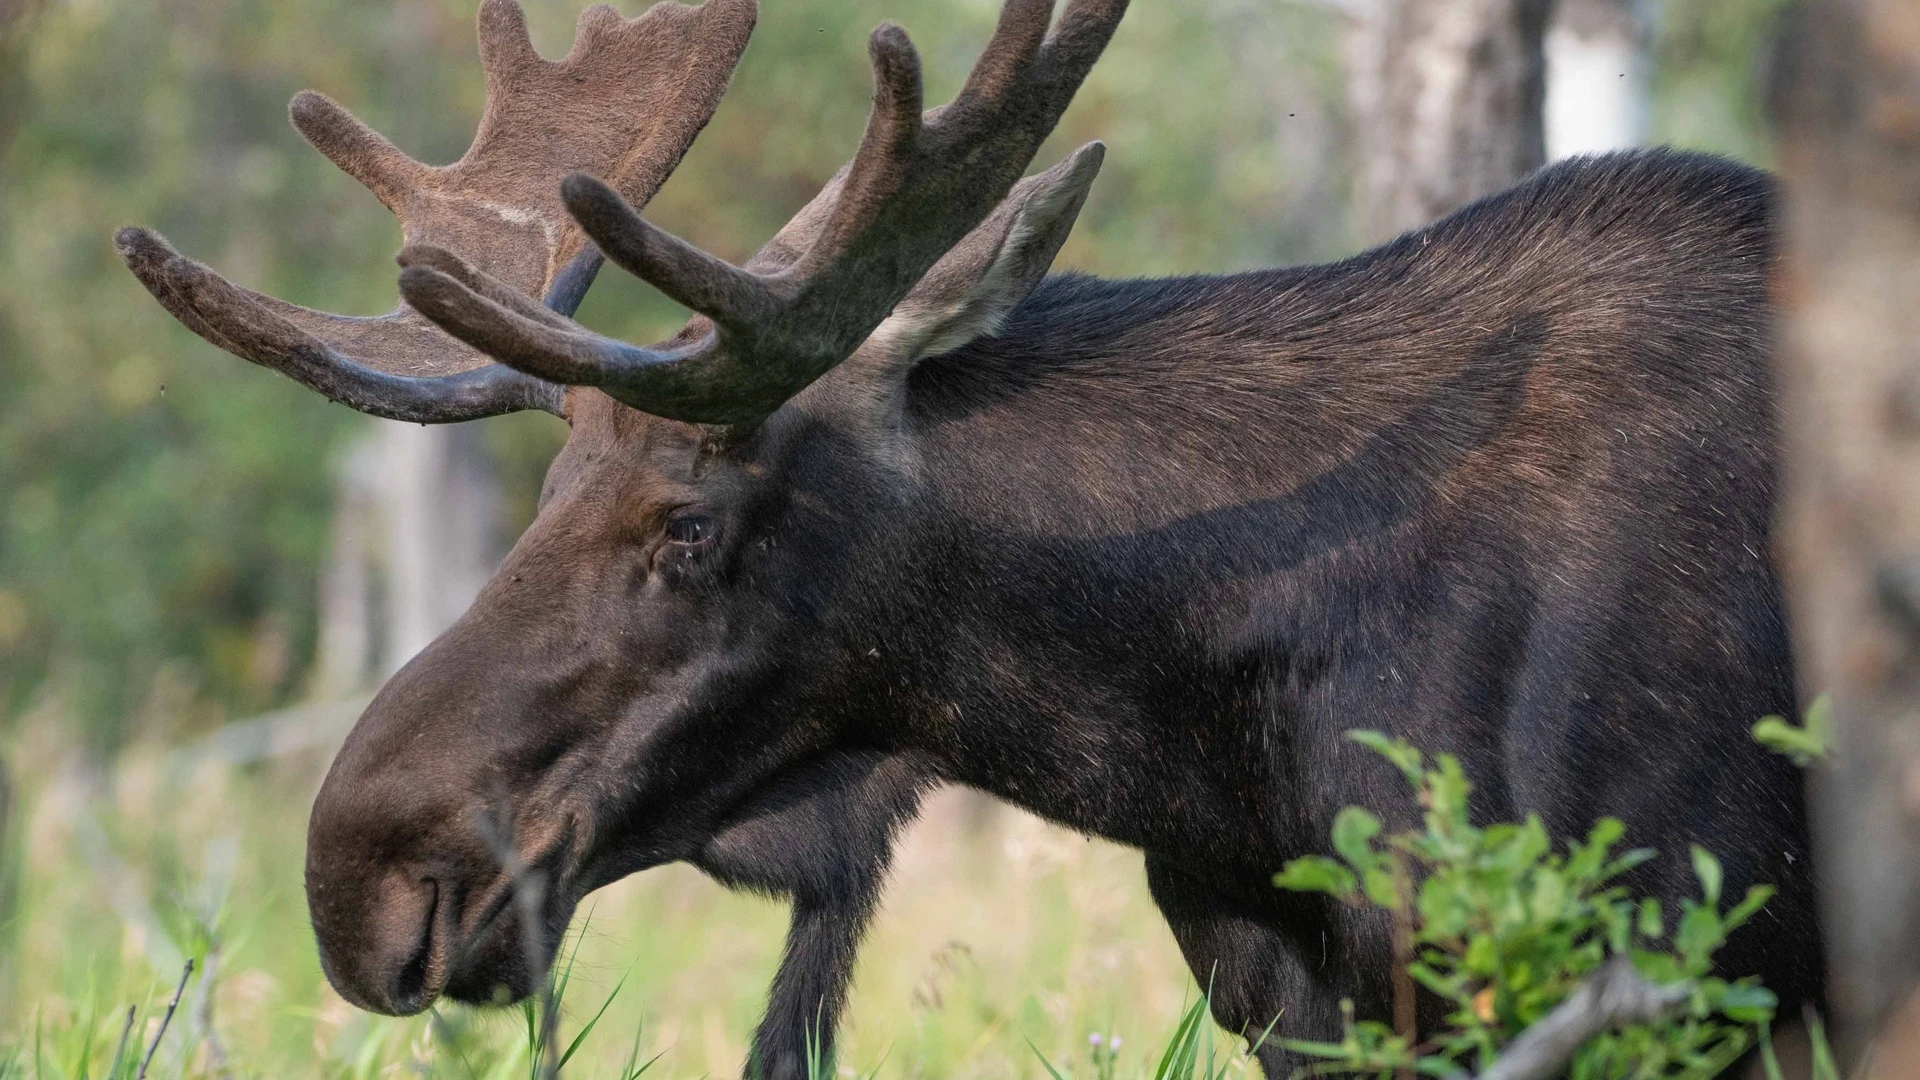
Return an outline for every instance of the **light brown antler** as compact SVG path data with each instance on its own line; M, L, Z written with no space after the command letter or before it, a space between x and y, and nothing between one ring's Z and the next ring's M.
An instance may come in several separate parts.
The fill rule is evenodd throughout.
M572 314L601 262L561 201L558 182L569 173L598 176L628 199L642 205L659 189L716 108L756 21L756 0L710 0L699 8L663 1L632 21L601 4L582 12L570 54L556 63L540 58L530 42L521 8L512 0L483 0L477 19L487 101L476 137L463 158L444 168L419 164L322 94L303 91L290 105L291 122L310 143L375 194L400 219L404 240L454 251L514 294ZM115 238L123 259L163 306L204 339L249 361L273 368L361 412L419 422L449 422L529 408L559 409L562 388L497 364L438 330L405 304L384 317L348 317L304 308L236 286L201 264L181 256L155 232L128 227Z
M903 29L888 23L875 30L869 46L877 80L874 107L860 150L841 176L745 268L736 268L644 222L618 192L588 175L570 175L562 188L567 206L606 256L703 316L665 346L641 348L608 339L510 296L478 269L425 244L402 251L401 293L419 310L461 339L522 371L555 382L594 386L643 411L695 423L755 423L850 355L939 260L1001 204L1067 106L1123 16L1127 0L1073 0L1050 36L1053 0L1006 0L993 36L959 95L946 107L922 115L920 62Z

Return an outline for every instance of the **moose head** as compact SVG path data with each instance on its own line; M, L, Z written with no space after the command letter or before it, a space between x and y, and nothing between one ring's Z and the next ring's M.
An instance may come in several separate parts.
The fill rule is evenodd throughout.
M514 0L483 0L478 19L488 103L472 148L453 166L422 166L314 92L293 99L294 126L400 217L403 306L382 318L350 318L301 308L235 286L140 228L121 231L118 248L133 271L170 313L211 343L377 417L436 424L536 408L564 417L572 431L546 479L536 518L466 614L383 687L340 750L312 811L306 888L326 973L348 1000L381 1013L416 1013L444 994L478 1003L528 994L585 893L648 866L691 858L751 880L718 844L755 807L789 808L814 791L886 777L884 717L915 706L892 697L880 629L842 597L885 603L886 580L905 573L899 542L923 466L906 417L907 384L919 362L993 333L1047 272L1102 161L1095 143L1033 178L1020 179L1119 22L1126 0L1072 0L1056 27L1051 0L1010 0L962 91L948 106L923 112L920 61L902 29L883 24L869 42L876 86L871 118L855 158L744 267L732 266L648 225L636 212L661 185L716 107L755 21L755 0L661 3L631 22L600 5L582 14L573 51L557 63L536 54ZM698 313L672 340L644 349L597 336L570 320L603 255ZM922 780L893 783L876 835L846 838L852 848L880 846Z

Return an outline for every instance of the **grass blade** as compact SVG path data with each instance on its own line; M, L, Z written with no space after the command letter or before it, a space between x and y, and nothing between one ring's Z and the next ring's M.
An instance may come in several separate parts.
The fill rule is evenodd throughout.
M1067 1080L1064 1076L1038 1048L1030 1039L1025 1039L1027 1044L1041 1062L1053 1080Z
M559 1059L559 1066L564 1068L603 1016L621 991L631 972L630 967L628 973L621 978L591 1019L584 1024Z

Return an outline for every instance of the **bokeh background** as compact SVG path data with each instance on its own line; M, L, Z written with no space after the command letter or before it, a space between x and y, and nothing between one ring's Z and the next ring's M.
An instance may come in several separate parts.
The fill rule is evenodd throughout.
M166 993L189 954L208 963L164 1049L160 1073L263 1075L508 1074L515 1018L444 1017L485 1060L459 1062L426 1022L359 1016L324 987L305 921L299 874L306 810L329 754L369 690L451 612L529 519L543 467L565 434L559 420L526 414L432 434L361 417L195 339L152 302L111 251L116 226L145 223L238 281L317 308L374 314L393 305L396 230L375 199L309 149L285 122L286 101L306 86L327 92L423 161L450 162L466 147L482 103L469 0L0 0L0 781L0 1059L41 1077L98 1074L128 1005ZM1355 0L1139 0L1039 164L1095 137L1110 144L1106 167L1058 265L1117 277L1216 271L1339 258L1369 242L1352 209L1354 130L1340 43ZM906 1076L1041 1075L1028 1039L1056 1061L1086 1067L1089 1032L1116 1033L1145 1048L1196 991L1146 896L1138 857L958 792L939 799L910 838L856 982L843 1068ZM760 26L724 105L647 215L728 259L748 255L854 150L868 107L865 32L884 17L905 21L928 61L930 101L952 93L992 24L997 0L763 0ZM627 978L574 1072L615 1069L633 1042L669 1076L735 1074L785 927L778 905L729 895L688 870L666 869L606 890L584 934L572 1008L590 1010ZM1780 0L1652 0L1641 5L1638 137L1770 163L1761 91ZM665 336L684 314L617 270L606 271L580 314L588 326L637 341ZM566 52L578 0L526 0L536 44L550 57Z

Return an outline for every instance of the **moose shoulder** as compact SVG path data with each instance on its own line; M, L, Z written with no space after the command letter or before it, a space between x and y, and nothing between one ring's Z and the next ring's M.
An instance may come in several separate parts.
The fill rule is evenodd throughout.
M388 1013L527 993L585 893L642 868L687 859L729 885L792 897L792 932L748 1070L800 1076L809 1030L831 1032L895 836L929 785L967 783L1070 826L1142 848L1152 893L1227 1027L1322 1039L1337 1033L1341 998L1379 1016L1391 985L1387 926L1268 882L1285 859L1319 849L1340 806L1392 804L1392 770L1343 743L1347 728L1378 727L1460 755L1488 818L1536 812L1561 836L1610 813L1668 857L1640 869L1644 889L1687 893L1686 844L1704 842L1722 858L1730 891L1765 880L1781 891L1722 955L1729 971L1761 974L1790 1009L1822 986L1802 799L1794 771L1744 738L1755 717L1792 706L1792 675L1768 540L1776 461L1767 350L1774 196L1765 176L1717 159L1661 151L1568 162L1371 253L1330 266L1156 282L1045 276L1101 164L1097 144L1019 179L1122 15L1125 0L1074 0L1052 29L1048 0L1013 0L956 102L922 115L915 55L897 27L874 33L875 112L857 157L744 268L731 267L649 226L636 214L711 111L754 17L751 2L664 5L624 25L588 11L574 53L558 65L534 57L512 3L486 0L480 18L491 96L640 40L672 43L679 60L676 124L572 130L585 149L514 161L499 192L481 150L515 114L492 97L476 150L447 170L390 162L368 181L406 219L450 204L427 181L522 201L550 227L509 238L465 219L409 225L400 312L372 328L246 293L135 229L121 249L156 297L211 342L378 414L441 421L545 407L572 425L533 523L468 614L389 682L345 743L313 809L306 885L326 972L349 1000ZM596 336L566 318L597 268L599 251L700 313L674 340L642 349ZM339 115L302 129L358 176L383 141ZM509 865L542 876L543 909L525 926ZM1293 1060L1264 1046L1267 1075L1286 1076ZM648 154L613 153L646 130Z

